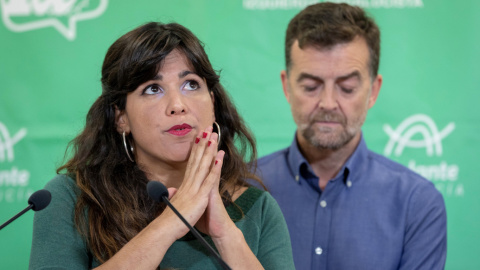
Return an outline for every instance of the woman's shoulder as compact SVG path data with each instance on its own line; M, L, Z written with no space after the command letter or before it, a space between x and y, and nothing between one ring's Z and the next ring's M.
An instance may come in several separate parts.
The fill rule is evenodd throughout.
M70 176L65 174L58 174L45 185L45 189L49 191L52 195L52 199L56 197L65 200L72 200L70 199L76 200L77 195L79 190L74 179Z
M263 212L267 210L273 206L274 208L278 206L276 202L270 194L266 191L253 186L244 187L238 191L242 192L236 197L236 200L234 196L234 203L229 205L227 208L227 210L233 219L241 219L245 215L251 211L258 212ZM237 211L236 210L240 209L241 209L241 212Z
M236 191L233 197L233 201L237 204L252 204L256 202L260 197L265 196L266 193L267 195L267 192L256 187L252 186L247 186L249 187L242 187Z

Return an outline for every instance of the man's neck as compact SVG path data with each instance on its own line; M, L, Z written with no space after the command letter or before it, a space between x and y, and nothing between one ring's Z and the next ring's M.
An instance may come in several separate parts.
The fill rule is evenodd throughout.
M297 133L297 139L300 150L312 168L317 177L319 177L319 186L321 190L324 190L328 182L335 177L351 155L355 150L359 142L360 142L361 134L359 133L352 138L347 144L338 149L320 149L308 143L302 136L303 135Z

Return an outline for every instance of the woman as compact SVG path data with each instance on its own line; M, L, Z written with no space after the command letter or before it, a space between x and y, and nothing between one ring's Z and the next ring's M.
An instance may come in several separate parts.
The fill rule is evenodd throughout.
M212 256L188 233L188 229L172 211L149 198L146 191L148 181L159 181L169 188L171 202L187 221L201 231L209 242L215 246L223 260L233 269L294 269L288 232L281 212L270 194L247 185L246 179L255 179L243 157L250 151L250 159L254 160L256 153L254 141L220 83L199 40L187 29L177 24L148 23L122 36L108 49L102 69L102 94L89 110L85 130L72 142L73 157L57 171L58 175L45 186L52 194L52 201L49 207L35 214L30 269L51 268L86 269L153 269L158 268L215 269L220 267Z

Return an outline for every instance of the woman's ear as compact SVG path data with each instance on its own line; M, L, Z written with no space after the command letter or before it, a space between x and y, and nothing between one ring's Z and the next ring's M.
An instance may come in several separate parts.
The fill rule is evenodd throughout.
M213 91L211 91L209 92L211 97L212 103L213 104L215 104L215 100Z
M215 116L215 100L213 91L210 91L211 101L212 99L213 111L213 117L214 121L216 121Z
M128 121L128 118L125 110L120 110L115 104L115 121L117 130L121 135L124 131L125 132L128 134L130 133L130 129Z

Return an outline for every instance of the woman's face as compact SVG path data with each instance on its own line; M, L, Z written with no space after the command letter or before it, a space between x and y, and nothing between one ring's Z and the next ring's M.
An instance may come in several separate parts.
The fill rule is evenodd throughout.
M209 91L205 81L195 73L189 61L181 51L173 50L164 60L155 78L142 84L133 91L127 95L125 111L116 111L117 125L119 132L131 133L134 141L136 162L148 167L157 166L166 163L170 164L187 161L195 138L199 132L212 125L215 120L213 95Z

